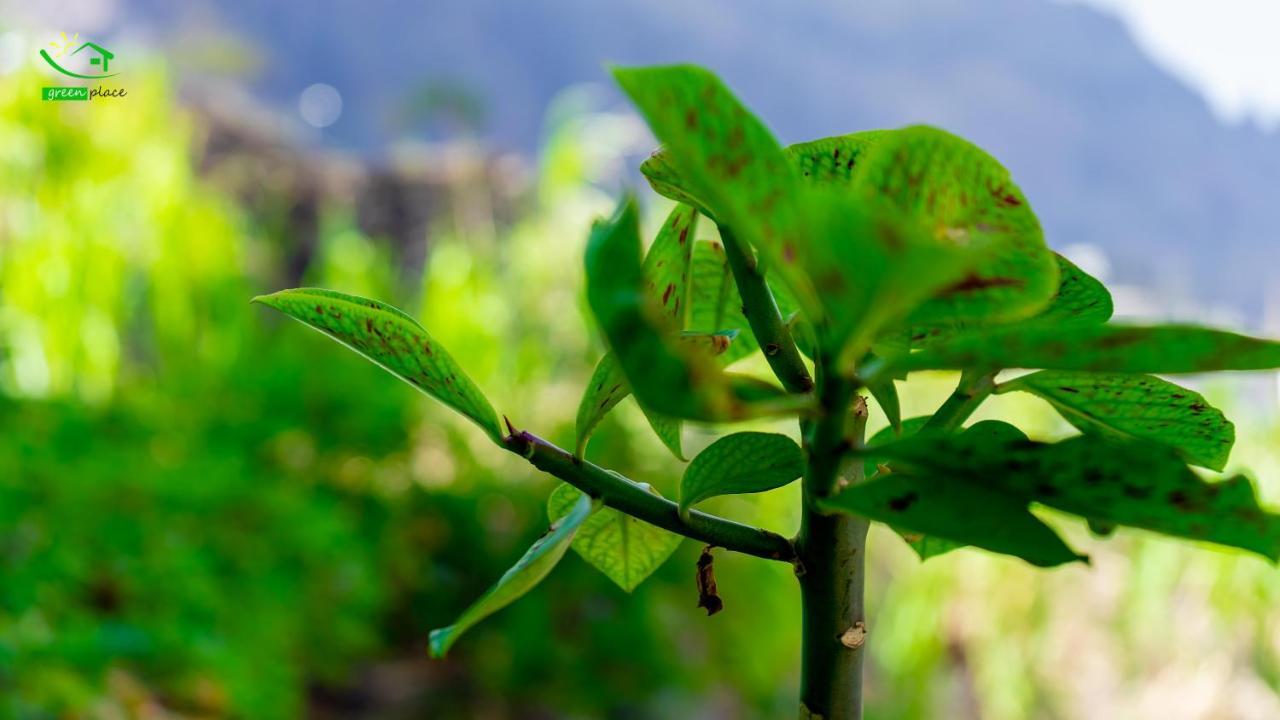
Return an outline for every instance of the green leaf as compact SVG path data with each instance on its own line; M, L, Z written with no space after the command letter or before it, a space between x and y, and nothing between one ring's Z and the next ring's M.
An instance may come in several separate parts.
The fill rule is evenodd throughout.
M257 297L252 301L274 308L327 335L469 418L478 425L496 442L501 443L502 434L495 411L481 391L452 358L412 317L397 308L369 299L318 288L298 288Z
M453 625L430 632L430 650L433 657L442 658L461 635L487 617L509 605L531 590L551 571L564 555L579 528L587 521L592 511L592 502L587 496L582 495L564 508L548 531L531 546L515 565L506 572L491 589L463 612Z
M874 198L858 198L847 192L814 188L801 199L807 223L806 241L798 249L801 264L814 295L820 299L824 320L818 342L832 353L847 370L868 351L874 338L887 326L902 319L943 288L956 283L977 259L972 251L928 235L895 209Z
M631 592L669 558L682 541L682 537L651 525L609 507L600 507L583 523L572 543L572 547L581 557L608 577L626 592ZM563 514L586 496L573 486L561 483L548 498L548 514L552 518Z
M796 168L798 176L803 183L821 186L827 185L852 186L862 169L861 163L871 149L896 131L890 130L871 130L794 144L785 148L784 153Z
M919 435L867 451L874 456L892 459L895 472L932 478L955 487L980 487L1082 516L1098 525L1117 524L1249 550L1274 560L1280 557L1280 517L1260 509L1248 480L1241 476L1210 484L1194 473L1169 447L1143 441L1121 441L1097 435L1082 435L1054 444L1031 442L1005 423L979 422L960 435Z
M741 432L722 437L698 454L685 470L680 489L680 506L682 511L703 500L720 495L764 492L788 484L803 474L805 465L803 453L793 440L784 435L758 432Z
M941 538L1023 558L1034 565L1049 567L1085 558L1068 547L1055 532L1028 511L1027 501L978 484L958 482L937 474L922 475L894 472L887 475L854 485L832 497L819 501L819 506L825 510L851 513L890 524L894 527L927 535L919 543L935 543ZM941 547L917 548L922 557L927 557L926 551L947 551L945 545Z
M816 298L806 290L794 258L797 245L805 230L795 204L797 169L762 122L748 111L713 73L691 64L637 68L614 68L614 76L665 148L640 166L656 192L689 203L718 223L733 229L736 235L767 258L768 269L799 293L807 311L818 312Z
M793 412L801 408L806 399L789 396L779 388L756 380L724 373L713 358L671 338L677 333L659 315L641 291L643 278L639 256L639 231L634 199L626 198L612 220L596 223L586 251L587 301L632 390L643 407L668 416L714 422L741 419L764 414Z
M1151 441L1172 447L1189 462L1219 471L1225 467L1235 438L1234 425L1218 410L1210 405L1199 393L1150 375L1108 374L1061 371L1040 371L1000 384L996 392L1025 391L1045 399L1066 419L1083 432L1100 434L1121 439L1137 439Z
M1109 321L1113 311L1113 302L1110 294L1101 282L1089 275L1065 258L1055 252L1054 256L1059 268L1060 282L1058 290L1046 308L1031 318L1015 323L1020 326L1049 323L1059 326L1078 325L1099 325ZM989 328L989 324L959 321L949 324L912 327L910 343L918 348L953 340L956 336Z
M854 193L885 198L936 238L983 253L983 259L965 276L911 314L915 323L928 324L966 319L990 321L1013 320L1028 317L1045 307L1058 289L1058 265L1043 240L1042 231L1024 196L1001 164L975 145L945 131L925 126L907 127L879 137L857 166L861 168L854 180Z
M1280 343L1207 328L1183 325L1143 326L1121 325L1069 326L1041 324L990 329L933 346L899 359L895 368L888 370L973 369L1024 368L1100 372L1173 374L1228 370L1259 370L1280 367Z

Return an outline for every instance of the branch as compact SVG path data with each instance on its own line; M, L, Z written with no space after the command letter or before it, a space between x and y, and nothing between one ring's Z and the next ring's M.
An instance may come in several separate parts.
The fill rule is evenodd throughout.
M570 484L609 507L665 530L714 546L762 558L790 562L795 561L795 550L790 541L780 535L694 510L682 518L677 504L651 492L641 485L622 476L574 456L570 453L528 432L517 431L508 424L510 434L503 439L505 448L527 459L533 466Z
M996 372L977 373L967 370L962 373L957 387L938 410L925 424L921 431L934 430L953 431L963 424L980 405L995 389L994 379Z
M815 386L789 328L784 321L757 261L747 250L727 226L720 225L719 229L729 265L743 303L742 310L772 370L788 391L795 393L808 393Z

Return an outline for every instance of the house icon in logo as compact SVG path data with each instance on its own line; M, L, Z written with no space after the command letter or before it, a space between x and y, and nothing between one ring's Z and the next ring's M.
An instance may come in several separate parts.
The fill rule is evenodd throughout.
M99 55L90 58L89 64L100 66L103 73L107 73L109 69L109 62L114 58L114 54L96 43L90 42L86 42L70 54L75 55L87 48Z

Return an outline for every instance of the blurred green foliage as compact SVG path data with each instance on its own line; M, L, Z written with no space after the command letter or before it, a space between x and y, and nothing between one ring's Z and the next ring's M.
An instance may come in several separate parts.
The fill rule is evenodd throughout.
M791 714L798 659L797 594L787 568L723 554L715 567L727 610L710 620L694 607L693 565L699 549L688 542L649 581L628 596L572 555L536 592L473 631L445 662L426 661L426 630L449 623L543 531L550 480L491 450L482 432L356 357L247 303L249 296L280 287L287 224L275 215L253 215L196 175L192 158L199 125L175 106L166 77L133 73L126 103L39 103L38 75L10 75L0 87L0 718L153 717L157 709L199 717L775 717ZM1094 566L1038 573L1018 562L965 550L922 564L890 533L873 533L868 717L886 719L1097 717L1273 717L1280 716L1280 578L1262 561L1123 532L1105 544L1064 526L1073 545L1091 553ZM359 233L340 201L326 207L307 283L388 299L414 313L512 419L562 445L572 444L576 404L602 346L584 330L580 257L591 218L609 210L619 151L647 143L632 118L582 110L574 95L555 108L527 209L511 227L436 227L424 269L396 266L387 244ZM673 495L682 468L647 430L642 414L629 400L596 431L587 454ZM750 499L731 495L706 501L714 511L791 532L794 487ZM1242 422L1236 462L1259 469L1264 500L1276 501L1274 429ZM1070 432L1038 399L1000 396L979 417L1014 416L1042 438ZM953 380L902 398L905 417L933 409ZM1232 406L1232 385L1206 390L1219 406ZM685 441L696 453L711 437L691 427ZM258 204L287 213L288 197Z

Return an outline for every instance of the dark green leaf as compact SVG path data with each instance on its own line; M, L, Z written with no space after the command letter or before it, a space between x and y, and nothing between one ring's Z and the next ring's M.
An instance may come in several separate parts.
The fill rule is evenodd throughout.
M533 544L513 567L509 569L489 591L464 611L453 625L430 632L430 651L435 658L443 657L460 636L476 624L520 598L538 584L555 566L563 556L577 532L592 513L592 501L582 494L568 506L547 532Z
M804 473L804 456L797 444L785 435L756 432L741 432L722 437L698 454L686 469L680 488L680 508L684 510L703 500L720 495L764 492L790 483Z
M572 544L574 551L629 593L667 560L680 544L683 538L608 507L600 507L581 525ZM548 516L553 517L562 515L586 496L573 486L560 483L548 499Z
M895 369L911 371L934 369L1026 368L1099 372L1175 374L1227 370L1260 370L1280 367L1280 343L1207 328L1181 325L1149 326L1116 325L1070 326L1042 323L1033 325L994 328L933 346L899 359Z
M1082 435L1054 444L1028 441L1007 424L988 421L976 424L960 435L922 434L867 451L874 456L890 459L896 472L939 479L956 486L969 485L1036 502L1104 524L1111 523L1254 551L1274 560L1280 555L1280 517L1260 509L1248 480L1240 475L1215 484L1202 480L1168 447L1141 441L1121 441L1096 435Z
M893 528L916 553L922 561L964 547L964 543L895 527ZM929 421L929 415L909 418L902 422L900 432L891 426L882 429L870 438L867 443L867 447L877 447L914 434L920 431ZM887 465L879 466L873 457L868 457L865 461L864 473L866 478L876 478L883 466L885 476L893 470Z
M481 391L456 363L444 348L435 341L422 326L401 310L373 300L317 288L298 288L258 297L253 300L276 309L327 335L474 421L496 442L501 442L502 435L496 413Z
M611 220L597 223L589 241L586 256L587 300L633 392L642 406L668 416L714 422L745 418L757 415L797 411L806 400L787 396L780 388L747 378L725 374L713 359L686 344L667 340L676 334L658 315L641 291L643 279L639 256L639 232L634 201L628 197Z
M1234 426L1220 411L1210 405L1199 393L1150 375L1113 374L1061 371L1040 371L1000 384L997 393L1019 390L1035 394L1052 404L1068 421L1081 430L1119 438L1148 440L1173 447L1189 462L1220 471L1225 467L1235 436Z
M935 474L922 475L894 472L850 487L836 495L820 502L823 509L852 513L886 523L903 530L926 534L931 542L943 538L1022 558L1035 565L1047 567L1084 559L1069 548L1050 528L1029 512L1025 500L979 484L956 482L951 478ZM925 544L925 537L916 541Z

